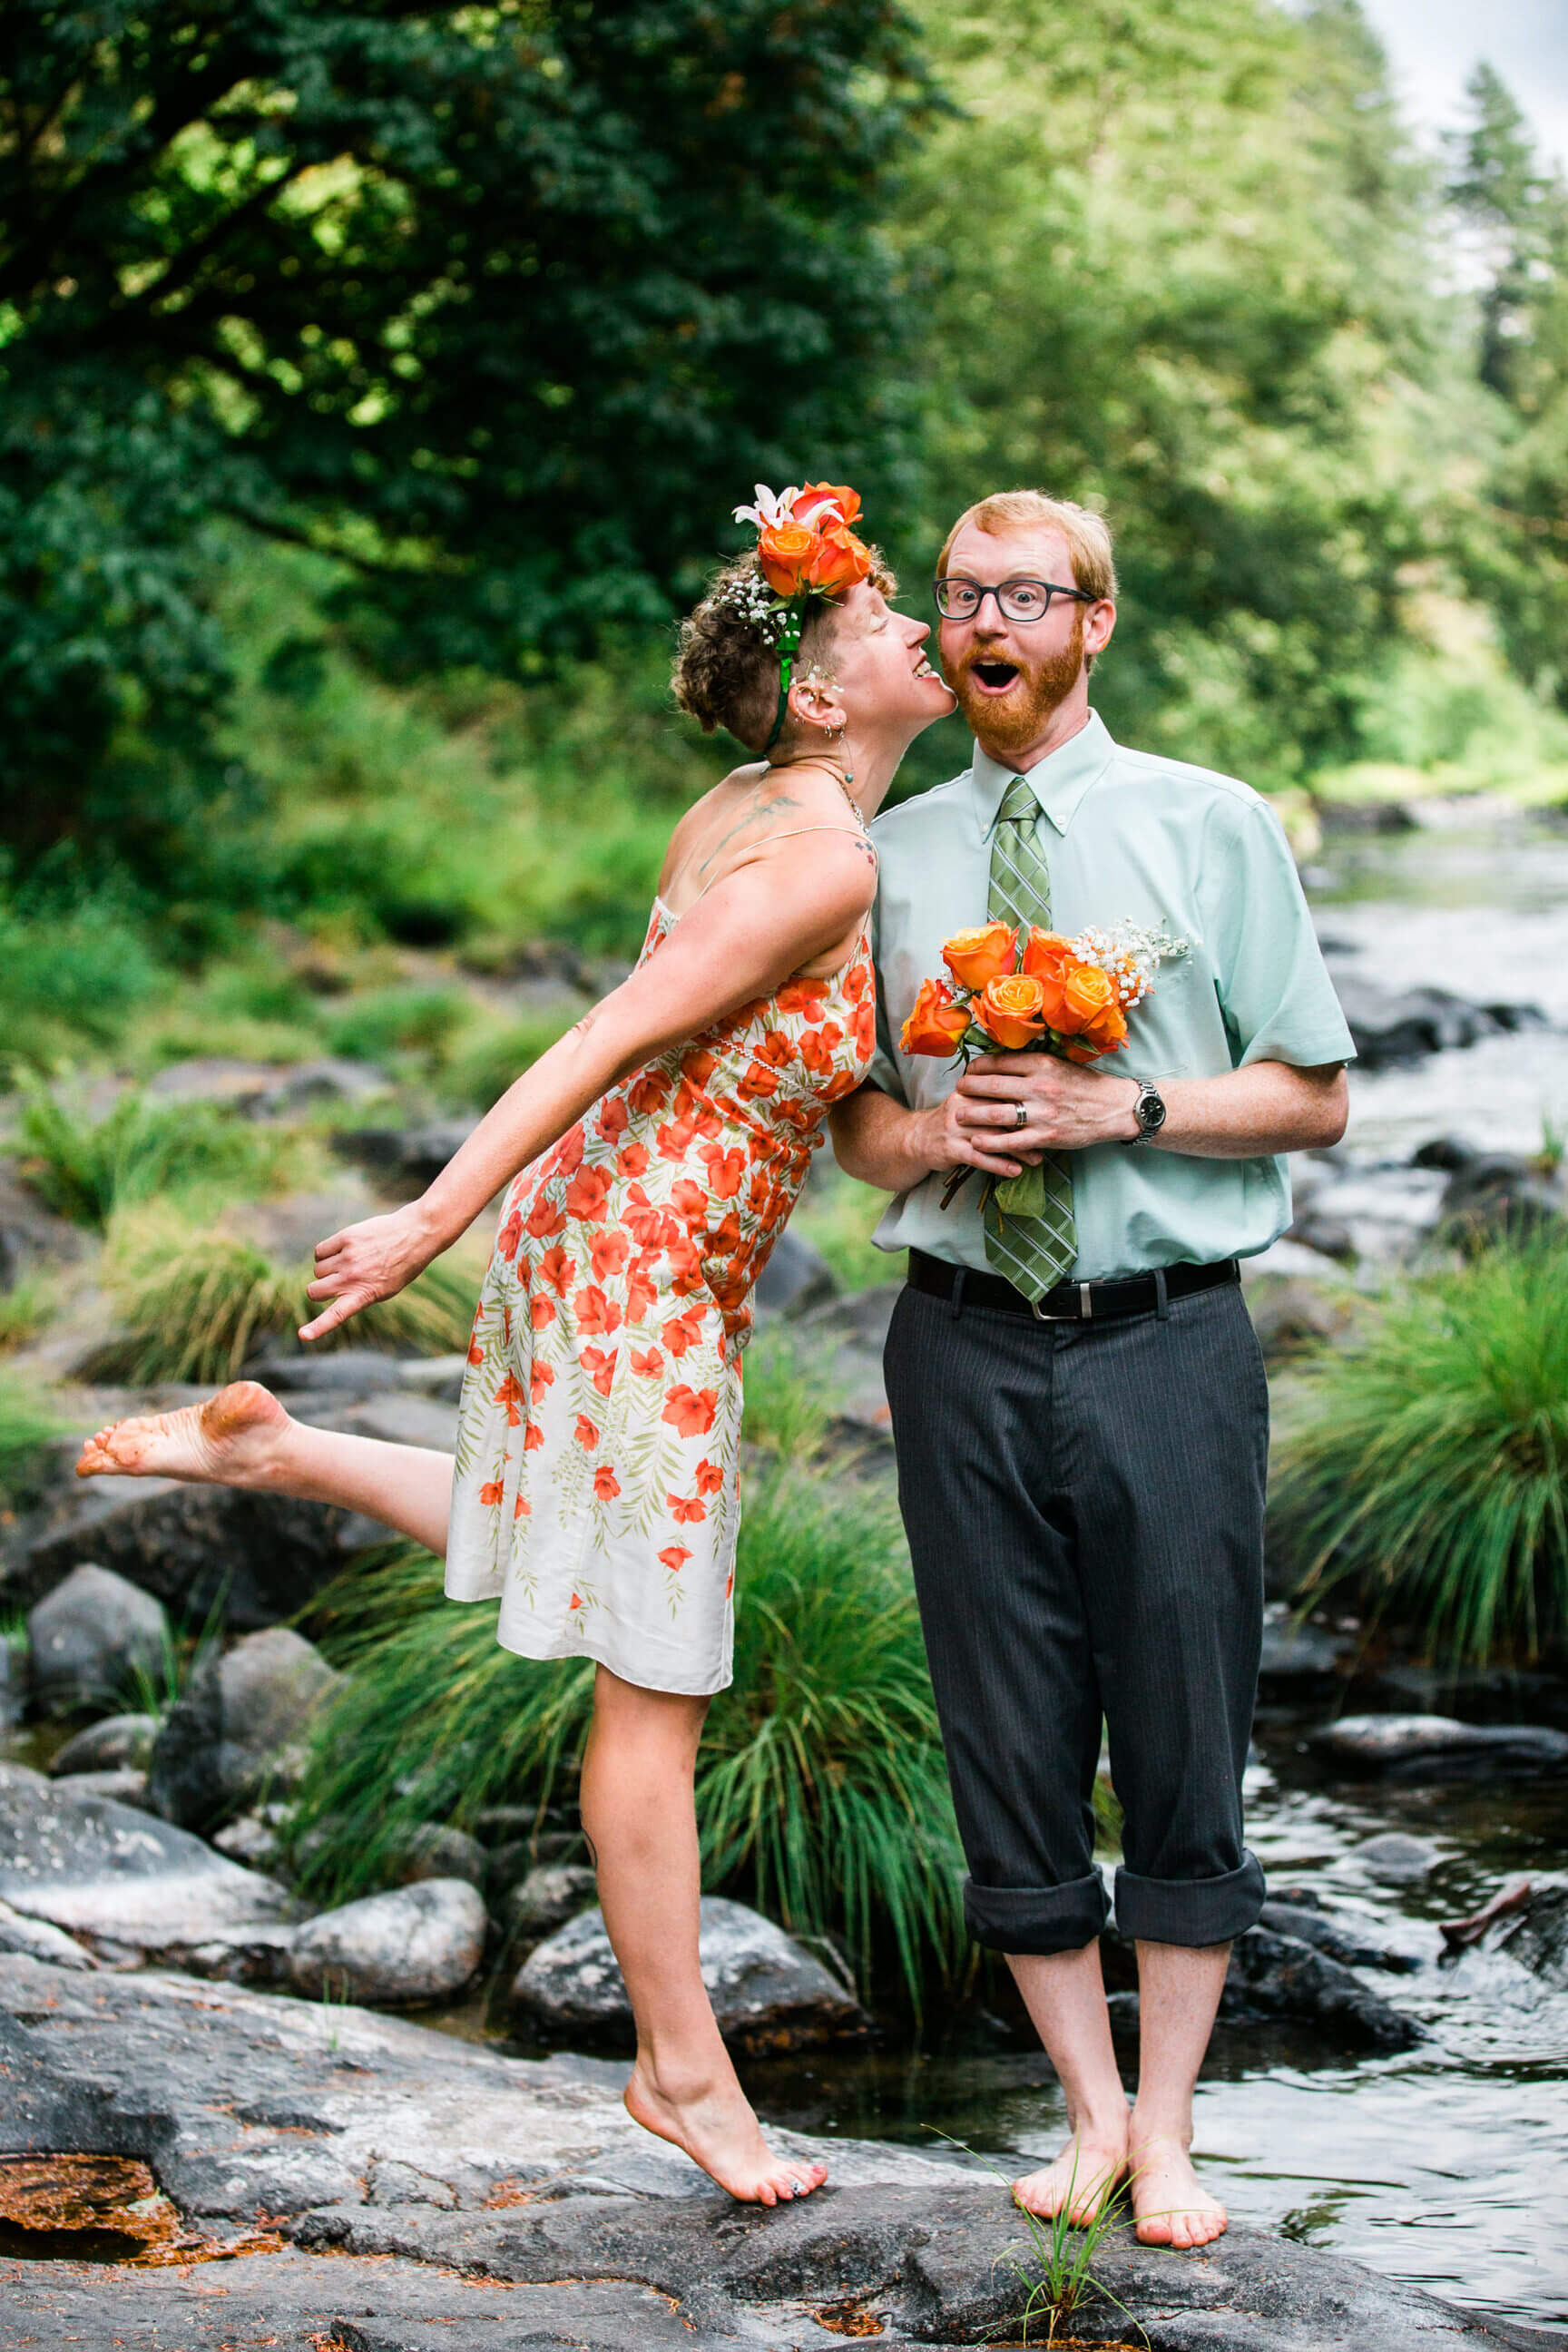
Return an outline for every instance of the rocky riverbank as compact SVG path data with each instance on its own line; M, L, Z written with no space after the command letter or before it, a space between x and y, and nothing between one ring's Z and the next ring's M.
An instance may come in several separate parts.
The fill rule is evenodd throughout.
M763 2214L721 2199L683 2157L633 2126L618 2105L619 2066L577 2057L530 2062L491 2055L407 2022L331 2003L317 2006L172 1975L79 1975L18 1955L0 1959L0 2021L10 2154L79 2153L141 2158L209 2255L263 2226L277 2248L185 2268L77 2267L57 2239L49 2264L14 2260L26 2233L11 2225L1 2259L16 2341L47 2352L74 2340L212 2347L258 2340L338 2352L498 2352L503 2345L756 2347L793 2352L849 2334L914 2347L1006 2340L1035 2273L1003 2186L976 2165L859 2141L834 2143L832 2186L802 2205ZM1098 2264L1103 2291L1071 2316L1080 2342L1142 2342L1154 2352L1435 2352L1448 2346L1545 2347L1540 2332L1482 2322L1339 2259L1239 2228L1204 2254L1184 2255L1113 2240Z

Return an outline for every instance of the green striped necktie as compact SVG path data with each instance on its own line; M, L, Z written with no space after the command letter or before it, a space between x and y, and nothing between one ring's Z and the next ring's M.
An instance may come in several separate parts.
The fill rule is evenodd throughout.
M1022 1215L1009 1213L994 1191L984 1210L986 1255L991 1265L1034 1302L1073 1272L1078 1255L1070 1166L1065 1155L1050 1151L1042 1162L1043 1213ZM1050 929L1051 890L1049 866L1039 841L1039 809L1027 780L1015 776L1007 785L995 823L989 878L989 915L1026 932L1030 925Z

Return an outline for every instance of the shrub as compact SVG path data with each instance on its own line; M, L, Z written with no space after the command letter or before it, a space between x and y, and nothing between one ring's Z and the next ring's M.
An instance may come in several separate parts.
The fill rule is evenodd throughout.
M563 1012L558 1018L542 1014L479 1034L452 1055L440 1084L443 1097L456 1107L487 1111L537 1059L568 1030L572 1016Z
M12 1511L32 1499L37 1491L44 1450L49 1441L60 1433L60 1423L38 1402L36 1387L11 1376L0 1381L0 1507Z
M56 1285L46 1274L35 1273L21 1276L7 1291L0 1294L0 1351L24 1347L50 1323L58 1299Z
M114 1039L131 1013L160 989L164 978L141 931L110 902L80 897L57 908L26 899L0 904L0 1010L8 1050L27 1053L26 1032L40 1024L72 1031L99 1043Z
M278 1129L251 1124L216 1106L199 1103L155 1103L130 1092L122 1097L105 1118L95 1122L34 1086L22 1117L23 1173L31 1189L50 1207L76 1222L101 1231L115 1208L204 1187L258 1192L275 1190L293 1156L293 1139Z
M93 1352L86 1368L92 1377L142 1384L163 1381L215 1384L235 1378L246 1361L269 1340L291 1343L299 1326L321 1309L306 1297L307 1271L279 1268L254 1244L219 1231L183 1234L162 1225L134 1241L108 1277L122 1318L122 1330ZM424 1355L458 1352L468 1345L480 1276L469 1260L439 1259L397 1297L363 1311L313 1347L327 1350L350 1347L378 1347Z
M1280 1448L1271 1509L1274 1529L1301 1562L1300 1593L1309 1599L1350 1580L1377 1612L1397 1611L1419 1626L1433 1652L1455 1661L1562 1648L1568 1633L1568 1244L1543 1240L1489 1251L1459 1271L1419 1279L1385 1309L1356 1349L1321 1354L1308 1374L1304 1415Z
M963 1949L959 1855L918 1621L895 1513L888 1498L793 1470L779 1474L749 1506L740 1541L735 1682L715 1698L699 1759L697 1790L706 1883L752 1899L798 1933L837 1936L862 1971L886 1955L916 2000L929 1969L950 1975ZM415 1822L438 1816L468 1826L484 1807L504 1801L545 1804L579 1760L592 1706L594 1666L584 1660L530 1667L496 1644L491 1612L445 1606L437 1564L401 1547L370 1577L359 1569L323 1595L310 1617L313 1634L353 1675L313 1751L293 1831L308 1888L324 1899L344 1899L382 1881Z
M404 1052L437 1059L452 1036L472 1018L472 1005L466 996L456 991L389 990L356 1000L337 1014L329 1034L332 1052L370 1062L384 1062Z

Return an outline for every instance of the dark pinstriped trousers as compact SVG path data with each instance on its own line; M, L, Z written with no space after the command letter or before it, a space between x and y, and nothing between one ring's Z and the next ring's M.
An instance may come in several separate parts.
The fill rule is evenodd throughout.
M1115 1911L1124 1934L1189 1947L1224 1942L1256 1923L1265 1894L1262 1868L1243 1844L1241 1788L1257 1687L1263 1606L1262 1543L1268 1404L1260 1351L1237 1285L1171 1300L1168 1312L1091 1324L1039 1323L1028 1316L965 1307L907 1287L896 1304L885 1355L901 1503L968 1875L963 1899L975 1939L1003 1952L1046 1954L1080 1948L1099 1934L1109 1906L1093 1859L1092 1789L1105 1718L1113 1785L1126 1814Z

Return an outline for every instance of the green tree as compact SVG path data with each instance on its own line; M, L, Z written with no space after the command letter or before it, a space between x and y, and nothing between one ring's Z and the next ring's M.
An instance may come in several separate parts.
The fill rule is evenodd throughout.
M1399 625L1401 569L1442 541L1450 526L1447 471L1464 413L1448 396L1459 365L1445 348L1429 241L1429 175L1407 149L1388 94L1383 58L1355 6L1331 0L1297 16L1259 0L1017 0L1005 12L931 3L924 14L933 66L965 117L935 135L912 176L905 214L913 249L937 247L945 264L931 284L927 372L933 447L925 560L952 513L984 488L1031 484L1104 505L1117 533L1124 608L1116 643L1097 677L1097 701L1130 737L1277 785L1354 751L1356 672L1374 664Z
M29 860L65 837L92 856L108 845L150 877L189 857L204 808L240 782L215 766L210 726L226 676L204 585L232 527L321 549L349 566L362 641L403 667L471 662L510 674L590 648L608 628L662 620L692 583L735 489L815 466L890 480L900 447L897 407L879 392L900 331L893 268L874 230L887 176L926 94L906 23L888 0L499 0L499 5L411 5L411 0L0 0L0 829Z

